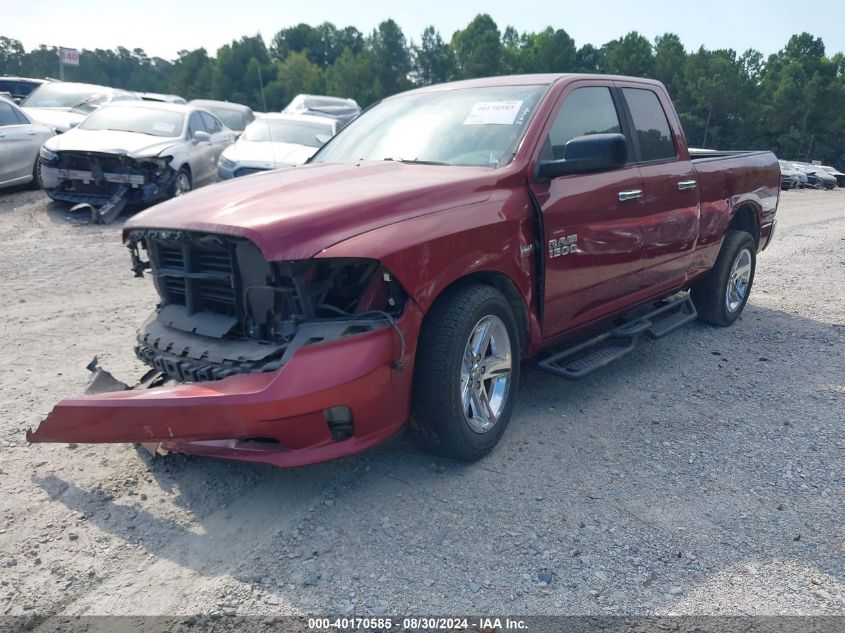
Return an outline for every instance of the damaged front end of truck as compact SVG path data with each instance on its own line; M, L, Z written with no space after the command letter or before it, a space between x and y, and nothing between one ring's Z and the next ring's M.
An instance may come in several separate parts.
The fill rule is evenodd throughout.
M171 165L172 157L168 156L135 157L123 152L55 151L43 147L40 154L40 173L42 185L49 198L73 204L77 210L88 209L94 223L106 224L112 222L128 204L146 204L166 198L173 188L177 173Z
M392 274L376 260L349 258L315 258L291 261L268 261L254 243L243 237L183 230L135 229L125 235L136 276L151 275L161 300L139 331L135 353L151 370L132 390L107 376L95 366L95 379L115 390L61 401L35 431L27 434L29 442L150 442L164 449L227 458L268 462L280 466L294 466L326 460L367 449L401 429L408 415L413 345L423 315Z

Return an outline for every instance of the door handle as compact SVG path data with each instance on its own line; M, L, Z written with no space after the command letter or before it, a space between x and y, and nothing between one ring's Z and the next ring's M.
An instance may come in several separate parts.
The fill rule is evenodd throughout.
M695 188L697 186L697 182L694 180L686 180L684 181L679 181L677 184L677 188L681 191Z
M639 199L643 197L643 191L639 189L631 190L620 191L618 195L619 201L625 201Z
M37 133L36 132L35 130L30 130L26 133L28 133L28 135L33 136Z

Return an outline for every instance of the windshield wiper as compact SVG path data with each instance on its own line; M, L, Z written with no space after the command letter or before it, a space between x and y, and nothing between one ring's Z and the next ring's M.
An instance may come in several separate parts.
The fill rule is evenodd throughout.
M386 157L382 160L387 161L392 161L407 164L433 165L440 166L447 166L451 163L443 162L422 160L412 159L406 159L399 157L395 158L391 157Z

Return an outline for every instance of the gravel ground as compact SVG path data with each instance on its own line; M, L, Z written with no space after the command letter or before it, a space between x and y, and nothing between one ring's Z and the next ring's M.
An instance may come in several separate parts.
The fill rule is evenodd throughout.
M403 436L369 453L333 463L289 471L175 455L153 461L130 445L27 445L24 437L62 396L82 391L88 377L84 368L94 354L123 381L132 382L143 370L132 354L135 330L155 303L151 282L132 278L118 223L107 227L74 224L39 192L0 193L0 295L3 299L0 346L5 363L0 380L0 614L40 616L51 614L447 614L461 613L576 614L845 614L845 437L842 430L845 407L845 192L784 192L775 243L760 258L752 297L741 321L726 331L695 324L656 342L643 343L632 355L580 382L568 383L526 365L515 415L502 442L486 460L463 466L422 454Z

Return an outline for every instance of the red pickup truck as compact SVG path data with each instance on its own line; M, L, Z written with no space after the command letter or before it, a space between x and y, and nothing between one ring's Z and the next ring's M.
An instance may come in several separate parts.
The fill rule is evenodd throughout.
M28 438L32 442L140 442L182 452L296 467L365 450L407 427L423 445L459 460L478 460L499 441L511 417L522 361L537 356L540 367L565 378L576 379L629 352L643 336L657 338L696 318L717 326L729 326L741 315L753 283L756 257L772 240L780 188L779 164L770 152L691 153L665 87L653 80L597 75L528 75L473 80L423 88L388 98L368 110L321 149L307 165L234 179L152 207L125 223L124 235L137 276L151 275L161 300L139 332L136 353L152 369L136 386L63 400Z

